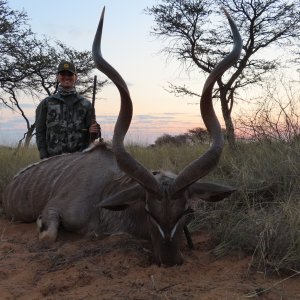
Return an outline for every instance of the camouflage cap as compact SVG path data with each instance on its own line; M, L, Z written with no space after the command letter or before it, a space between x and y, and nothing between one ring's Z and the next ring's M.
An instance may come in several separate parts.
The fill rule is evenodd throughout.
M77 74L75 65L71 62L69 62L64 60L60 62L57 69L57 73L64 71L68 71L74 74Z

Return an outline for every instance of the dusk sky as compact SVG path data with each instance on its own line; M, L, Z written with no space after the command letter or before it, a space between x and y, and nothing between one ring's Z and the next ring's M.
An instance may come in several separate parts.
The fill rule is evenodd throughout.
M134 107L134 117L128 135L128 140L146 143L152 143L156 137L165 133L176 134L185 132L189 129L202 125L198 105L190 103L195 103L197 99L175 97L167 92L168 82L185 84L201 91L203 82L200 76L196 78L190 78L176 61L167 61L165 56L159 52L163 47L162 41L156 39L150 34L151 28L154 24L152 17L143 13L145 8L157 3L153 0L131 0L129 6L128 1L112 0L101 1L91 0L87 1L77 0L43 0L9 0L9 7L18 10L24 9L27 13L34 33L62 41L67 45L79 50L90 50L103 6L106 6L102 45L102 53L106 60L116 68L128 84ZM104 137L110 139L119 109L119 93L112 83L97 94L96 108L97 120L101 125ZM18 114L10 112L6 109L0 108L0 144L7 143L14 143L20 139L25 131L25 122ZM36 104L24 98L22 102L27 115L33 121ZM97 78L104 79L104 75L100 71Z

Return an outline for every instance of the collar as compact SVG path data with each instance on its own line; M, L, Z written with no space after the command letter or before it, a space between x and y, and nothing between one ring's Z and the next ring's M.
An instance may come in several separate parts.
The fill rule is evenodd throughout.
M71 88L73 89L67 90L62 87L63 86L58 86L58 93L62 95L62 96L71 95L77 94L76 87Z

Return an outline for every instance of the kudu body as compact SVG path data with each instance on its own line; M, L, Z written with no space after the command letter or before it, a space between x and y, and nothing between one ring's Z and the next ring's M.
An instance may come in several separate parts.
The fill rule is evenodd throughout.
M212 90L215 82L232 64L236 62L240 54L242 43L239 33L234 23L225 11L233 33L234 47L230 54L221 61L207 78L200 103L202 117L212 139L212 143L209 150L182 170L178 176L167 172L150 172L126 152L123 142L131 121L132 113L132 104L127 85L117 71L103 59L100 48L104 15L103 11L93 44L93 56L97 68L109 77L119 90L121 99L121 106L113 137L113 146L112 150L105 145L100 144L91 149L81 153L65 154L44 160L20 172L10 183L4 192L3 203L6 214L15 220L30 222L37 220L40 241L44 243L51 243L56 240L59 224L71 231L87 234L113 233L121 231L130 233L142 238L146 238L152 240L154 259L158 265L164 264L169 266L182 263L182 257L180 251L180 243L191 199L210 201L218 201L230 195L235 189L210 183L197 182L198 180L210 172L217 164L223 148L223 139L220 126L212 105Z

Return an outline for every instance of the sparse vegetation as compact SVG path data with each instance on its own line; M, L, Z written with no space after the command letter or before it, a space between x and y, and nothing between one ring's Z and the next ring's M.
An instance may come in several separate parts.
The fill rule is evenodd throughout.
M241 144L234 155L226 151L220 164L214 174L215 179L237 187L238 191L230 199L214 204L201 204L191 227L195 230L201 228L209 229L213 233L217 246L215 250L216 254L221 255L229 253L229 251L241 249L253 255L253 264L257 267L264 270L299 269L300 265L300 218L299 214L300 208L300 160L299 156L300 144L296 139L292 145L280 142L273 142Z
M38 161L39 157L38 150L34 147L30 147L27 149L23 148L16 151L16 148L0 146L0 204L2 199L2 192L4 188L17 172L29 164Z
M190 227L192 231L204 229L209 230L215 242L215 255L224 255L233 250L241 250L253 256L253 267L267 271L277 271L291 269L295 270L300 268L300 188L300 139L295 139L292 143L272 142L268 140L264 143L260 142L241 143L235 153L225 148L221 161L216 170L211 173L205 181L209 180L237 187L237 191L230 199L217 203L208 203L200 202ZM175 147L174 145L163 145L159 147L144 147L136 145L129 145L129 152L148 168L156 169L167 169L176 173L206 149L207 145L183 145ZM0 147L0 192L16 172L28 164L38 160L38 154L35 147L15 154L15 149Z

